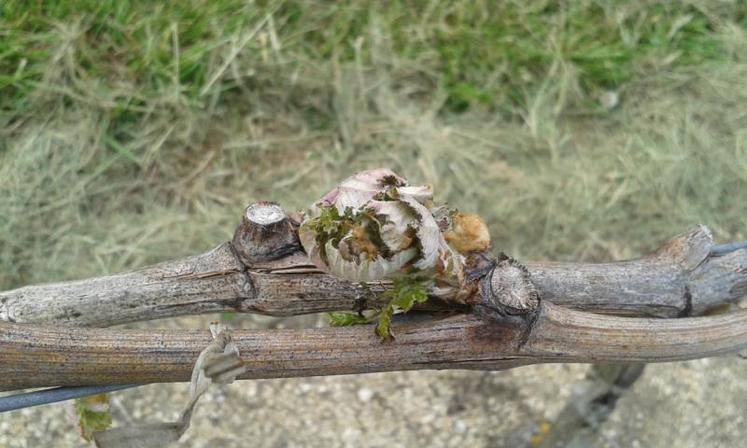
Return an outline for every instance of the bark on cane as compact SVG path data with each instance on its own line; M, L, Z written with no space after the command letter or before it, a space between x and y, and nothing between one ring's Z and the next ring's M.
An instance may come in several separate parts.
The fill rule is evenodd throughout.
M329 311L352 310L359 306L361 297L367 295L374 297L389 285L385 282L371 283L363 287L326 274L317 269L299 249L293 231L294 222L283 212L265 214L283 218L270 222L258 223L247 217L265 205L248 207L231 243L225 243L204 254L164 263L128 273L70 282L30 286L0 293L0 320L22 323L53 323L69 326L107 326L129 322L190 314L227 311L283 316ZM712 307L735 302L747 292L747 249L739 247L732 251L714 254L711 233L703 226L698 226L670 240L651 255L634 260L605 263L574 263L530 262L524 264L539 297L550 302L576 309L617 315L671 317L698 315Z
M747 311L715 316L674 319L630 318L599 315L572 310L541 302L532 318L512 317L481 317L465 314L393 326L398 338L391 344L383 344L370 326L297 330L235 330L234 339L249 371L241 378L271 378L328 375L406 370L446 369L500 370L535 363L584 362L659 362L683 360L735 353L747 347ZM0 390L58 385L121 384L187 381L197 356L210 340L209 332L193 330L127 330L49 327L3 323L0 331Z
M482 302L477 307L478 314L465 314L395 325L397 341L384 345L369 326L304 330L239 330L233 335L248 369L244 378L266 378L344 374L397 370L452 369L500 370L533 363L618 361L649 362L680 360L731 353L747 347L747 312L701 318L653 319L606 316L571 310L536 298L531 278L515 261L503 260L482 284ZM45 327L0 323L0 389L62 385L139 383L183 381L188 378L197 355L210 338L206 331L135 331ZM514 288L505 289L509 278Z

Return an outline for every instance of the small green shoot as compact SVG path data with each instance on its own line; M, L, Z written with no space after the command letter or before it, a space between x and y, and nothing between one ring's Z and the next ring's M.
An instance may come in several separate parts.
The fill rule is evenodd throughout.
M388 342L393 341L394 337L391 331L391 322L393 317L394 311L394 307L391 303L382 310L378 316L378 322L376 326L376 332L382 340L384 342Z
M423 303L428 300L428 296L424 280L420 277L414 276L401 276L394 280L394 284L392 289L384 293L385 296L391 297L390 305L394 306L403 312L409 311L414 305Z
M81 435L86 441L92 441L94 432L106 430L112 425L112 417L109 404L109 396L105 393L82 398L75 399L75 409L78 419L78 423Z
M387 303L372 316L366 317L356 313L348 312L337 312L329 313L330 325L334 327L340 327L371 323L377 320L376 332L385 343L394 339L391 329L391 322L394 314L398 312L403 313L410 311L415 305L426 302L428 298L426 283L422 276L415 274L406 274L393 279L393 288L381 294L380 299L388 299Z
M383 341L391 341L394 337L391 331L391 321L395 312L400 312L404 313L409 311L417 304L423 303L428 300L428 296L425 282L422 277L415 274L410 274L397 277L393 280L393 289L384 292L382 296L390 299L388 303L381 311L378 316L378 323L376 329L377 334L381 337Z
M329 315L330 322L330 326L335 327L343 327L361 324L365 324L371 321L365 317L353 312L330 312Z

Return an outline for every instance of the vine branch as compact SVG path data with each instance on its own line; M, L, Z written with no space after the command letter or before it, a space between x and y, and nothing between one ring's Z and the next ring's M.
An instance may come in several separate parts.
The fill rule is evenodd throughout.
M747 248L742 244L715 246L708 228L697 226L665 243L652 254L633 260L598 264L541 262L522 264L507 258L495 262L476 256L470 272L483 278L471 306L428 301L417 315L396 316L392 327L396 340L384 344L369 326L296 330L235 330L234 338L248 371L242 378L268 378L429 369L501 370L534 363L620 361L651 362L683 360L736 352L747 347L747 313L741 311L708 317L690 317L724 304L733 303L747 293ZM357 285L323 273L310 262L297 242L298 222L273 203L258 203L248 207L233 239L204 254L164 263L128 273L71 282L30 286L0 293L0 390L48 386L135 384L188 380L198 354L211 341L208 331L143 331L90 328L179 315L223 311L284 315L355 309L365 291L381 292L391 286L385 282ZM374 297L366 305L376 306Z
M631 318L595 315L542 302L533 318L498 319L462 314L414 323L393 324L396 341L384 344L369 326L296 330L235 330L233 336L248 372L240 378L278 378L377 372L401 370L448 369L499 370L537 363L622 361L655 362L684 360L725 354L747 348L747 311L715 316L677 319ZM185 330L129 330L62 328L2 323L0 327L0 390L58 385L146 383L188 381L197 355L211 341L209 331Z

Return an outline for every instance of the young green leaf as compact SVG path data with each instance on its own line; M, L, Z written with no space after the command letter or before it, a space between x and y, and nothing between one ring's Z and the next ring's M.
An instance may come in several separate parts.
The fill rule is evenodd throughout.
M388 342L394 339L391 330L391 323L394 311L394 307L390 304L382 310L378 317L378 323L376 327L376 333L381 337L383 342Z
M391 300L381 311L378 315L378 323L376 329L377 333L385 343L394 339L391 329L391 322L395 311L407 312L411 310L414 305L427 301L428 297L427 290L424 282L420 277L415 274L398 276L393 281L393 288L383 294Z
M342 327L368 323L369 321L367 318L356 313L348 312L332 312L328 314L330 321L330 326L335 327Z
M105 430L110 427L112 423L112 417L109 402L109 396L106 394L99 394L82 398L76 399L74 405L78 420L78 423L82 437L87 441L91 441L93 437L93 432Z
M395 312L408 312L417 304L424 303L428 298L426 284L422 277L415 273L405 274L393 279L393 288L381 294L382 298L388 299L388 303L374 315L366 317L356 313L348 312L329 312L330 326L339 327L370 323L377 320L376 332L385 343L394 339L391 329L392 318Z
M402 311L407 312L416 304L424 303L428 298L426 287L419 279L410 277L401 277L394 280L394 286L392 292L392 300L390 303Z

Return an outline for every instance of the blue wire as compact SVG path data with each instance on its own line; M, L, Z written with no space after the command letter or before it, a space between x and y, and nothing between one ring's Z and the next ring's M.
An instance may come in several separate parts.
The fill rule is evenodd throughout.
M747 248L747 241L740 241L737 242L719 245L713 246L710 253L714 256L720 256L742 249Z
M138 384L132 384L128 385L81 386L73 387L58 387L0 397L0 413L7 412L24 408L64 401L77 398L141 386Z

